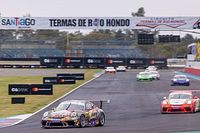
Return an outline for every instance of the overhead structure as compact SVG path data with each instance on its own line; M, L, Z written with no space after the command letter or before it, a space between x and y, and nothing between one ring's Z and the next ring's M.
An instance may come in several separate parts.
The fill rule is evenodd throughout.
M72 29L159 29L200 29L200 17L0 17L0 29L35 29L33 30L40 29Z

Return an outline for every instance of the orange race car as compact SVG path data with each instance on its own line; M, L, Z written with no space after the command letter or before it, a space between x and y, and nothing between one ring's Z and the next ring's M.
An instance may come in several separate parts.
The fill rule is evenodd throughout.
M200 110L200 98L193 94L196 92L200 90L171 90L168 96L163 98L164 99L161 103L161 113L188 113L186 112L194 113Z

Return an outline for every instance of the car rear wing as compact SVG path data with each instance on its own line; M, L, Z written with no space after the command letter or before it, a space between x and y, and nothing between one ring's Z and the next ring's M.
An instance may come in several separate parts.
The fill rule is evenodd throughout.
M101 109L102 109L104 103L110 104L109 103L112 101L108 100L87 100L93 103L95 105Z
M173 91L180 92L197 92L195 93L199 92L200 94L200 90L195 90L193 89L189 90L183 89L185 90L179 90L171 89L173 90L169 90L169 92L175 92Z
M102 109L103 105L104 104L108 104L112 101L110 99L106 100L102 100L90 99L74 99L72 100L82 101L86 101L94 103L93 104L101 109Z

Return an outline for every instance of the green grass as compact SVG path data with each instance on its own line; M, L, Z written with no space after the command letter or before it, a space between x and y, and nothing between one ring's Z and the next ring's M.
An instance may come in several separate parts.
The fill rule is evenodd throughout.
M54 85L53 90L53 95L23 95L17 96L15 97L20 97L22 96L26 98L26 100L25 104L11 104L11 97L13 96L8 95L8 84L16 84L14 83L21 84L27 84L42 83L43 76L28 76L4 77L0 77L0 118L2 117L6 117L21 114L32 113L38 110L56 99L68 92L87 81L91 79L92 79L94 74L100 71L99 69L86 69L84 70L85 76L85 80L80 80L75 83L77 84L69 85Z

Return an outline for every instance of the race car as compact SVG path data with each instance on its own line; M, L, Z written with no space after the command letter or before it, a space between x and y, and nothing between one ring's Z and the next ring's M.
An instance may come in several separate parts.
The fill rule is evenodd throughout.
M80 127L82 128L86 126L104 126L105 122L105 116L104 112L101 108L102 105L99 107L92 102L91 101L83 100L68 100L60 103L57 107L52 110L48 111L44 113L41 122L41 127L44 128L63 127Z
M160 79L160 75L158 71L152 71L146 70L144 71L148 72L152 75L153 79L155 79L159 80Z
M137 82L138 81L152 81L153 80L153 76L148 72L140 72L140 73L136 75Z
M171 86L178 85L184 85L189 86L190 85L190 81L187 77L186 75L176 75L172 78L174 79L171 79Z
M200 100L197 96L193 95L193 91L185 90L175 90L171 91L168 97L164 97L163 99L164 99L161 103L161 113L185 113L189 112L193 113L199 111L200 109Z
M157 69L157 67L155 66L149 66L145 69L151 71L156 71Z
M116 69L117 72L126 72L126 67L124 66L118 66Z
M105 72L106 73L114 73L115 74L116 73L116 69L113 67L106 67Z

